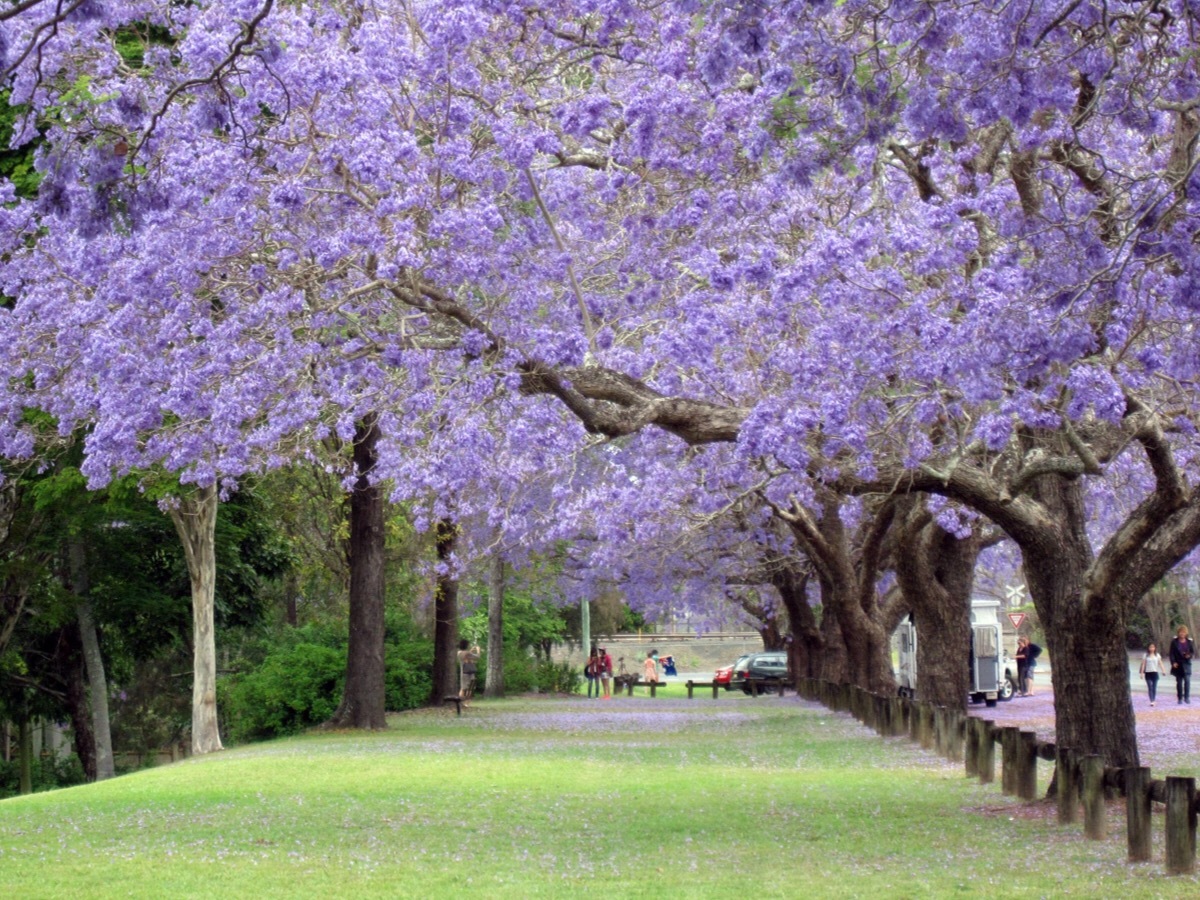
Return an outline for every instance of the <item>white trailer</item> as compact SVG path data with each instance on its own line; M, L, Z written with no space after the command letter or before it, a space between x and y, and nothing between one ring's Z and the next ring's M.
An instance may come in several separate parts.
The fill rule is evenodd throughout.
M969 656L970 674L969 700L994 706L998 700L1010 700L1016 689L1015 663L1010 660L1004 647L999 601L988 599L973 599L971 603L971 635ZM917 633L912 614L905 616L893 635L893 656L897 660L896 679L900 696L917 697Z

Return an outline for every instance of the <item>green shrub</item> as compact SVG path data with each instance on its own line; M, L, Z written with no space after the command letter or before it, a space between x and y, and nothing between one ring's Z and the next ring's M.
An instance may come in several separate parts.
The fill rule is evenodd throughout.
M231 741L236 743L293 734L329 719L339 702L346 665L345 651L306 642L278 648L269 654L258 669L223 682L225 695L219 704L226 722L225 729Z
M583 680L580 671L565 662L557 663L548 660L539 662L536 667L535 675L538 691L544 693L579 693Z
M66 756L42 757L34 757L31 767L31 781L34 792L56 789L85 783L86 778L81 762L74 753ZM19 762L14 758L10 763L0 759L0 798L18 795L20 782L20 773Z
M392 644L386 647L385 705L388 711L399 711L416 708L427 704L432 693L432 647L427 643L410 642L399 645Z
M504 686L506 694L511 695L533 692L537 690L538 684L535 661L527 651L514 649L504 653Z

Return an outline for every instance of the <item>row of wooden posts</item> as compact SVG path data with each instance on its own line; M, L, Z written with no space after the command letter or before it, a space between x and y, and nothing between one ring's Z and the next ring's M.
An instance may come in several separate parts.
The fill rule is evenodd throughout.
M1165 804L1165 859L1167 875L1186 875L1195 872L1197 817L1196 778L1168 776L1165 780L1152 779L1149 767L1106 768L1101 756L1088 755L1038 739L1036 733L1015 727L997 727L993 721L969 716L964 711L899 697L876 695L856 686L802 678L797 685L798 695L837 711L847 712L883 736L905 736L952 761L964 763L966 775L987 783L995 782L996 744L1000 744L1001 792L1027 800L1037 799L1037 760L1056 763L1057 820L1061 824L1078 824L1081 810L1085 837L1100 840L1107 836L1107 799L1124 795L1126 802L1128 860L1134 863L1152 859L1152 802Z

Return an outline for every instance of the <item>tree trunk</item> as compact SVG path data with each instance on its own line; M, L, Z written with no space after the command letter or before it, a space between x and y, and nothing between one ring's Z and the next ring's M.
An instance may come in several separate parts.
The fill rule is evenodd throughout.
M68 549L70 576L73 591L77 599L76 615L84 664L87 676L92 732L95 750L94 780L104 780L114 776L114 766L108 705L106 674L91 602L87 599L90 588L85 545L76 537L71 537Z
M184 548L191 585L193 616L193 655L192 750L196 755L222 750L217 713L216 691L215 614L215 527L219 495L214 484L197 490L179 501L179 505L169 512Z
M386 729L385 672L385 505L381 488L371 479L377 462L378 425L376 416L370 415L357 424L353 456L356 480L350 496L350 525L349 556L350 580L349 605L349 639L346 677L341 703L327 725L340 728Z
M114 776L114 762L107 696L107 681L96 628L90 602L85 601L77 605L76 610L84 663L87 674L92 731L95 743L95 780L104 780Z
M83 662L79 636L76 627L72 624L63 627L61 634L65 651L61 655L59 662L61 675L65 688L65 700L74 733L74 748L89 781L96 781L98 776L97 759L97 747L92 728L92 711L87 698L87 688L84 681Z
M285 621L288 626L294 628L298 626L298 606L297 602L299 589L298 578L294 572L290 572L286 578L285 583L286 596L285 605Z
M491 698L504 697L503 636L503 600L505 582L504 561L498 552L493 554L490 562L488 584L488 617L487 662L485 690L485 696Z
M19 794L32 794L32 777L33 743L32 725L28 717L23 717L18 725Z
M820 586L822 602L821 632L824 646L821 677L827 681L852 683L876 693L889 694L896 691L890 656L890 637L880 624L882 611L876 590L880 546L893 518L892 508L885 504L868 522L865 530L854 546L848 536L840 514L841 497L827 490L819 497L820 515L817 521L806 511L798 508L784 515L799 545L814 566Z
M970 602L975 566L982 544L977 533L960 540L934 523L922 505L913 507L898 528L895 571L905 604L913 614L917 635L917 697L948 709L965 709L970 685L969 659L971 635Z
M808 601L807 594L808 574L800 570L798 566L785 564L773 570L772 581L787 612L791 639L788 646L790 670L794 678L815 678L818 674L822 647L823 643L814 612Z
M1056 741L1061 745L1103 757L1107 766L1122 767L1140 765L1130 691L1125 637L1129 615L1137 599L1094 596L1084 588L1094 558L1086 532L1082 485L1058 476L1042 476L1035 487L1039 500L1053 513L1053 525L1041 529L1037 538L1021 541L1026 582L1046 635L1055 697Z
M455 696L459 690L457 669L458 613L457 603L458 581L452 558L457 540L457 525L447 520L441 520L436 527L436 550L438 562L438 571L435 595L434 666L431 705L441 706L445 698Z

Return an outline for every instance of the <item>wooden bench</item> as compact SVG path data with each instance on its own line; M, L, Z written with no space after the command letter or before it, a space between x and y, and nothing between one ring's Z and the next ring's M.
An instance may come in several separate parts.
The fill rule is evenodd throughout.
M462 712L462 698L456 695L451 695L443 697L443 703L454 703L456 710L456 715L461 716Z
M688 700L693 699L693 692L694 688L699 687L704 688L711 687L713 695L713 699L717 699L719 695L720 685L715 682L695 682L689 679L686 683L688 692Z
M627 692L627 696L632 696L635 687L649 687L651 697L655 697L657 687L663 684L660 682L647 682L634 680L626 682Z

